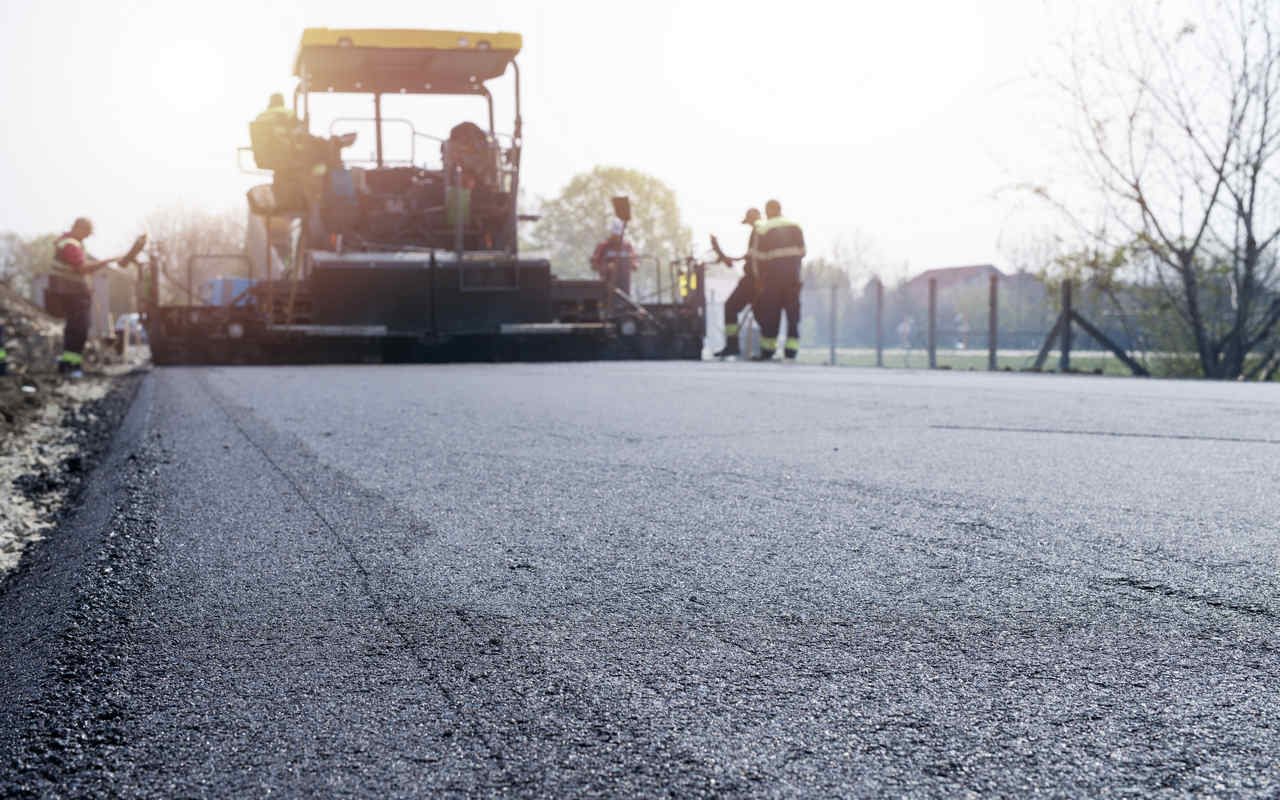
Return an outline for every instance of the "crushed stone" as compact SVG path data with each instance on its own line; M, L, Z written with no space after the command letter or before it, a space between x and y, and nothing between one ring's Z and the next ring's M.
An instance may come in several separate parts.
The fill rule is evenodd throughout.
M48 384L13 381L19 386L35 387L35 392L22 392L30 401L23 425L0 428L0 578L18 566L23 553L31 544L42 539L55 523L58 510L62 508L85 469L82 450L86 440L86 431L100 420L92 405L105 397L112 385L111 378L92 376L79 381Z

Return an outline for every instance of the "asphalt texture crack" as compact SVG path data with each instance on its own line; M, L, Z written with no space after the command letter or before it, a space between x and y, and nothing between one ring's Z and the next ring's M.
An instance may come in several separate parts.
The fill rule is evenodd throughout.
M268 450L255 441L245 429L237 423L235 415L231 413L215 393L210 391L210 395L226 415L228 420L261 455L266 462L289 484L300 501L307 506L328 532L347 554L359 575L363 587L374 604L382 621L400 637L409 653L417 658L421 643L413 641L411 635L398 625L389 614L375 584L351 543L324 515L321 509L312 503L304 489L271 456ZM436 686L460 718L465 718L465 710L444 682L436 681ZM477 737L484 742L491 758L501 765L502 753L491 745L480 732ZM419 659L421 666L426 670L430 670L432 666L429 662ZM491 638L489 644L500 645L502 640ZM461 619L467 623L466 615L458 612ZM472 631L478 633L472 625Z
M940 430L962 430L991 432L1053 434L1091 436L1144 438L1263 444L1280 444L1280 439L1253 437L1243 437L1158 433L1138 433L1125 431L1075 430L1056 428L1035 428L957 425L938 425L930 426Z
M573 365L157 370L145 382L89 498L59 539L82 554L59 562L58 581L15 580L0 600L44 599L35 622L3 628L4 653L35 649L48 656L11 664L26 695L39 700L6 738L0 794L42 796L920 796L1275 796L1280 790L1273 754L1280 749L1280 637L1274 625L1280 543L1267 501L1275 492L1271 450L1241 441L1276 426L1280 400L1266 387L1051 376L909 373L707 364L577 364ZM1002 437L971 425L1170 434L1158 437Z
M1276 613L1269 607L1258 603L1237 602L1220 595L1199 593L1191 590L1167 585L1158 581L1140 579L1130 576L1107 579L1109 584L1130 588L1164 597L1200 603L1216 608L1220 608L1245 614L1264 616L1274 618Z

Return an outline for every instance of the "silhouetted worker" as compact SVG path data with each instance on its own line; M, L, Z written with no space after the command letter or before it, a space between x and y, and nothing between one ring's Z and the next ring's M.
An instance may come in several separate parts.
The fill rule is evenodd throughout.
M623 224L619 219L610 220L607 238L597 245L591 259L591 267L606 281L612 280L612 286L630 296L631 274L638 267L636 254L630 243L623 240Z
M274 93L270 96L267 108L256 116L254 123L266 123L273 126L273 132L279 142L286 143L291 149L294 132L300 127L300 122L292 110L285 107L283 95L279 93Z
M798 224L782 217L780 202L770 199L765 206L766 220L755 228L755 263L760 283L760 292L755 305L755 314L761 328L761 354L754 360L770 360L776 351L781 315L786 310L788 327L784 353L786 359L794 359L798 351L799 341L801 265L806 252L802 230Z
M724 348L713 355L718 358L740 355L738 316L749 305L753 305L758 291L757 272L753 255L756 242L756 226L761 218L758 208L749 208L740 223L751 226L748 243L747 254L743 259L744 265L744 274L726 300L724 310L724 331L726 340Z
M88 261L84 241L94 232L90 219L82 217L75 220L71 229L56 239L53 266L45 304L53 314L65 317L64 334L64 347L57 364L59 372L75 377L82 376L84 346L89 332L92 298L89 275L109 265L111 260Z
M323 194L325 177L331 168L341 167L341 149L354 143L357 134L350 133L328 139L311 135L304 122L285 106L282 93L274 93L269 97L268 107L257 116L249 126L256 165L260 168L274 170L278 204L286 208L300 208L306 203L313 210L318 207Z

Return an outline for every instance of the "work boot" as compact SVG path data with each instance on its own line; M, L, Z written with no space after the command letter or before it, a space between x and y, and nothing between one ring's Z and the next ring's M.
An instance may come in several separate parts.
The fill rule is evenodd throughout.
M751 358L752 361L771 361L776 351L769 349L762 349L759 354Z
M798 336L788 336L784 344L784 356L786 360L794 362L798 354L799 340Z
M64 351L57 361L57 372L61 375L77 378L82 376L82 369L83 359L81 354Z
M725 346L720 350L714 353L714 357L722 359L727 357L740 355L738 338L734 337L726 340Z

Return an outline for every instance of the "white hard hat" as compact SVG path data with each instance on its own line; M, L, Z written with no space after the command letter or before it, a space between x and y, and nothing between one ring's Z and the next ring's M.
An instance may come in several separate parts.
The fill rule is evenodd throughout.
M623 224L621 220L614 218L609 221L608 230L609 235L614 236L620 236L623 232Z

